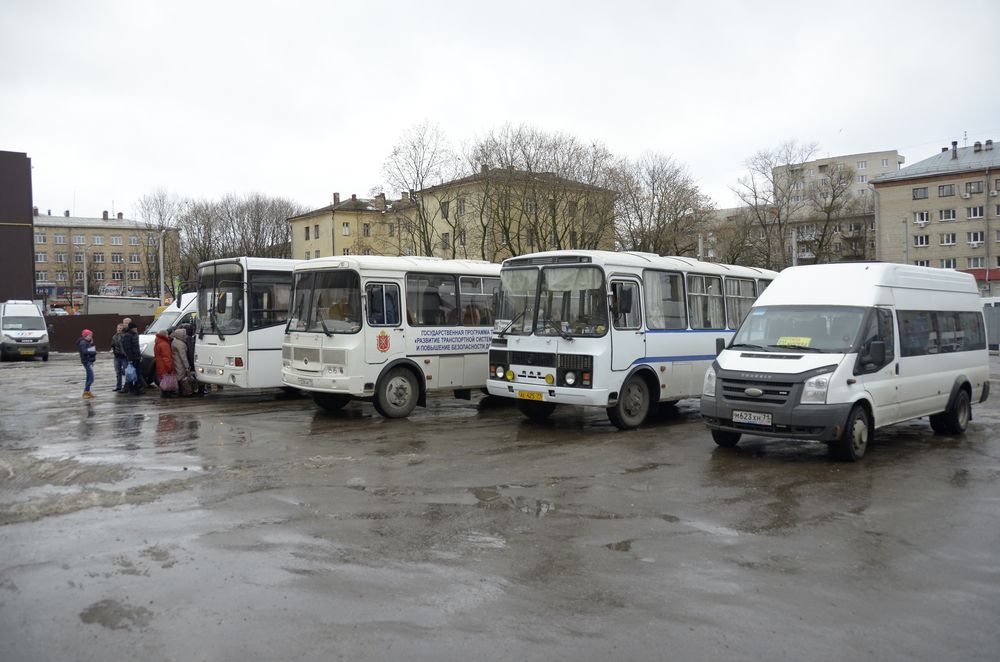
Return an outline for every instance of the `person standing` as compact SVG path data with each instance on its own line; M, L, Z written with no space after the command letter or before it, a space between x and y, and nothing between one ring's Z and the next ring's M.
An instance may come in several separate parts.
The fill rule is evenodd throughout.
M204 395L205 390L205 385L197 380L197 372L195 367L196 339L194 325L191 323L186 323L182 325L186 332L187 355L190 368L190 378L192 389L199 395Z
M96 359L96 347L94 343L92 330L84 329L77 343L81 361L85 369L86 376L85 381L85 385L82 398L94 398L91 389L94 379L93 365Z
M155 372L161 387L161 397L168 397L171 393L165 390L165 384L163 378L166 374L173 374L175 370L174 366L171 342L170 338L166 332L161 330L156 333L154 341L154 354Z
M136 323L130 321L127 325L127 329L123 338L123 345L125 352L127 361L133 366L136 372L136 381L128 383L128 392L140 396L143 392L141 373L141 353L138 330Z
M119 323L116 328L116 331L111 341L114 358L114 364L116 375L116 383L115 392L120 392L123 388L123 380L127 359L123 345L125 327L124 323Z
M178 385L178 394L184 396L192 394L192 386L189 380L190 370L187 353L186 332L183 328L177 327L171 334L172 339L171 346L173 358L174 371L177 377Z

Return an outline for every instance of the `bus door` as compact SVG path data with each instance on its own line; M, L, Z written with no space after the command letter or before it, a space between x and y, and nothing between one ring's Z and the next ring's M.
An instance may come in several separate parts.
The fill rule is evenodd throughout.
M366 319L364 351L366 362L373 365L384 363L391 357L405 352L405 327L401 322L401 314L400 289L398 283L386 282L368 282L365 287L365 313Z
M612 369L616 371L627 370L638 360L646 357L645 333L642 325L640 288L638 280L616 278L610 281L609 306L609 317L611 325L612 361Z

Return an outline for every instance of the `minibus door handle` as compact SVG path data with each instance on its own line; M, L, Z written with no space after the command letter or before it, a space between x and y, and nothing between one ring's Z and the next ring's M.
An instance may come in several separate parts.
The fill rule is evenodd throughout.
M895 364L895 374L898 375L899 375L900 371L899 370L899 364L897 361Z

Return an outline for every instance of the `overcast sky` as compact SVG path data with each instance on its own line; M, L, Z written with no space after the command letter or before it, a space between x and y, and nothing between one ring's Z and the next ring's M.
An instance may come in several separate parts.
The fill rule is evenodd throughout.
M182 197L209 198L253 192L289 198L312 209L329 204L333 192L364 194L383 183L381 165L402 133L419 121L435 123L457 145L502 124L522 124L602 143L619 156L666 153L684 165L720 207L735 205L730 191L751 154L791 139L818 143L821 156L896 149L911 163L932 155L951 141L1000 140L999 40L1000 4L997 0L824 2L520 1L491 2L286 1L2 0L0 8L0 150L24 152L32 159L34 204L44 211L97 217L104 209L134 215L136 199L161 187Z

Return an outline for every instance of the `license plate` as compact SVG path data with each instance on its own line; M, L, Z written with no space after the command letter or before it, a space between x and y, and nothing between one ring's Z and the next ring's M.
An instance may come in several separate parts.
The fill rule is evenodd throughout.
M538 401L543 401L543 396L541 392L519 391L517 394L519 399L533 400Z
M299 377L297 382L301 385L307 386L311 386L313 384L313 380L311 378Z
M35 354L35 350L33 349L19 349L19 354L23 356L31 356Z
M772 415L769 413L763 413L743 411L734 410L732 413L732 420L737 423L765 426L772 426Z

